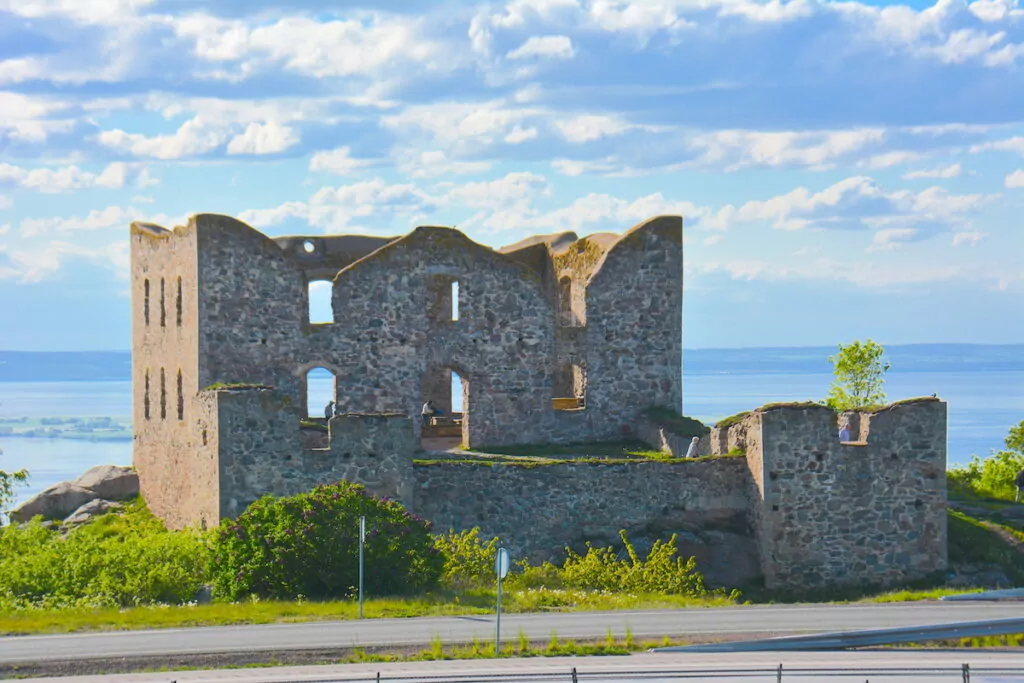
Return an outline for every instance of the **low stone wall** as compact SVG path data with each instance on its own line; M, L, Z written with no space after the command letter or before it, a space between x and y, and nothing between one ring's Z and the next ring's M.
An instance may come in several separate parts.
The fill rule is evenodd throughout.
M625 529L641 551L655 538L665 539L677 532L682 556L697 555L700 568L715 583L742 583L759 573L756 554L747 519L749 475L743 458L723 458L714 460L666 462L644 461L622 464L584 462L534 466L437 463L415 465L415 513L432 521L437 531L479 528L485 537L498 536L514 557L537 561L565 558L560 549L567 546L584 553L587 540L598 546L619 544L618 530Z
M686 457L692 437L683 437L645 417L641 417L637 422L635 428L635 436L659 451L681 458ZM696 457L724 454L729 449L712 453L710 434L706 434L699 439Z

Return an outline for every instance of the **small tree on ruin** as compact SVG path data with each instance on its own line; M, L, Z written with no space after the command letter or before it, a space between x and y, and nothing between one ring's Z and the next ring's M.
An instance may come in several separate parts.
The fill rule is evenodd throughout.
M886 396L883 389L885 372L890 368L890 364L883 359L884 351L882 346L869 339L865 342L856 341L848 345L839 344L839 353L828 358L834 367L834 379L826 403L836 411L858 410L885 402Z

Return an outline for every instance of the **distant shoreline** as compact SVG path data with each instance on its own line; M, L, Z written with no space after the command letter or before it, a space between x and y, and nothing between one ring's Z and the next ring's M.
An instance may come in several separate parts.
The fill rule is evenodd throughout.
M837 351L836 347L762 347L707 349L683 349L684 376L737 375L831 374L833 368L827 359ZM0 382L129 382L131 378L131 355L129 351L40 352L20 351L0 351ZM891 373L942 372L975 372L979 373L1024 371L1024 343L1003 345L926 343L886 346L886 356L892 366Z

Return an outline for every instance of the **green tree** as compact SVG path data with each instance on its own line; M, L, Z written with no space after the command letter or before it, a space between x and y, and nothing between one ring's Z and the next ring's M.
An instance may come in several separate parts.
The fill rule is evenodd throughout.
M1005 441L1006 448L1011 451L1016 451L1024 456L1024 419L1016 425L1011 427Z
M883 359L884 350L882 346L869 339L865 342L856 341L848 345L839 344L839 352L828 359L834 366L834 379L826 403L836 411L855 410L884 403L886 397L883 389L884 379L883 375L890 367L889 363Z
M27 485L29 473L26 469L21 469L16 471L10 472L0 469L0 524L4 524L11 505L15 500L14 492L16 487L20 485ZM0 450L0 455L2 455L2 450Z
M948 473L951 489L969 493L985 498L1008 500L1014 500L1016 493L1014 481L1017 473L1024 468L1024 419L1018 424L1011 428L1005 440L1006 450L994 451L989 457L982 459L976 455L972 455L971 461L965 465L952 468Z

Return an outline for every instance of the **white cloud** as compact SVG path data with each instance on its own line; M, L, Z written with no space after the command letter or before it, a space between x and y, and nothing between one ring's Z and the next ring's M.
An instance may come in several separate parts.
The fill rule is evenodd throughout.
M0 183L10 183L22 188L50 194L85 189L121 189L129 182L129 177L134 175L136 179L143 178L147 172L145 168L120 162L109 164L99 173L85 171L74 165L55 168L44 168L27 169L9 164L0 163Z
M269 121L264 124L250 123L243 133L232 138L227 147L227 154L246 154L259 155L279 153L288 149L299 142L299 137L294 130L273 121Z
M550 58L567 59L573 57L575 51L571 40L568 36L560 35L531 37L517 48L507 53L506 58L513 60L536 58Z
M141 134L129 133L119 129L101 132L98 137L100 143L113 149L139 157L151 157L161 159L174 159L205 154L225 144L228 140L229 132L225 126L209 124L198 116L183 123L174 134L149 137Z
M398 169L413 179L437 177L447 175L461 175L482 173L491 169L494 164L490 161L465 161L451 160L442 150L432 150L411 154L404 152L399 156Z
M343 146L333 150L321 151L314 154L309 164L309 172L326 172L338 175L348 175L371 164L369 160L352 158L350 146Z
M866 259L837 259L822 257L815 259L803 259L794 264L784 264L774 261L746 260L706 261L694 267L705 273L725 272L735 279L760 279L773 281L788 280L836 281L847 282L866 289L875 289L903 285L912 285L947 281L968 275L963 268L956 266L931 265L919 266L905 263L885 264Z
M908 180L917 179L947 179L959 177L963 174L961 164L955 163L948 166L917 170L909 172L901 177Z
M517 125L505 136L504 141L509 144L517 144L536 138L538 134L536 127L531 127L524 129Z
M550 194L550 189L544 176L528 172L514 172L493 181L471 182L451 188L445 195L445 200L457 206L497 209L511 205L518 205L524 208L539 194Z
M379 178L334 188L325 187L316 192L308 201L308 219L311 224L318 226L329 232L347 231L364 232L386 225L394 216L408 217L432 211L438 200L411 184L388 184Z
M976 153L990 150L1014 152L1024 157L1024 136L1018 136L1006 139L988 142L972 146L969 150L973 153Z
M564 159L556 159L551 161L551 165L555 170L564 175L572 177L578 176L587 173L612 173L621 169L621 166L615 157L605 157L607 158L590 161L583 161Z
M913 241L919 234L919 230L912 228L889 228L876 231L872 238L872 243L867 251L881 250L891 250L903 243Z
M12 208L14 204L12 199L8 196L0 194L0 210L6 210Z
M906 164L921 159L924 155L918 152L902 150L896 150L871 156L857 163L857 167L871 169L873 170L890 168Z
M909 229L916 223L947 224L961 219L964 214L972 212L997 199L999 195L954 195L940 187L931 187L919 192L904 190L887 192L871 178L859 176L840 181L820 192L814 193L802 186L788 193L765 200L750 201L737 208L727 204L707 224L718 227L737 222L767 221L778 229L830 228L849 229L870 228L893 230L898 228ZM887 243L909 234L890 232L883 238Z
M112 205L100 210L93 210L83 217L61 218L47 218L43 219L29 218L23 219L20 223L21 234L25 237L30 237L58 232L92 231L118 227L126 229L132 221L141 220L153 220L134 207L124 207Z
M617 135L629 130L631 126L616 116L608 115L584 115L571 118L566 121L555 121L555 126L564 137L571 142L582 143Z
M974 246L990 234L979 231L965 231L963 232L958 232L954 234L951 244L955 247L963 245Z
M1024 188L1024 169L1019 169L1007 175L1004 180L1004 184L1006 188Z
M866 148L879 145L886 139L884 129L864 128L844 131L791 132L764 132L744 130L725 130L695 135L687 141L691 148L703 153L694 163L703 166L724 166L727 172L751 166L808 166L814 168L826 167L844 157L862 151Z
M83 24L97 24L116 23L153 4L155 0L0 0L0 11L29 19L68 18Z
M309 219L309 208L306 203L293 201L268 209L243 210L238 216L240 220L256 228L264 228L278 224L290 218Z

